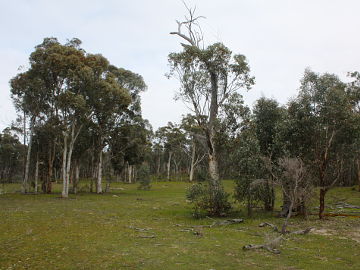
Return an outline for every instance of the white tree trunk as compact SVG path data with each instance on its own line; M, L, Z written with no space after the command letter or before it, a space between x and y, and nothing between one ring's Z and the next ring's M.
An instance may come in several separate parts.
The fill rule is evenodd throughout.
M169 153L167 165L167 180L170 181L170 172L171 164L172 152L170 151Z
M66 133L64 133L64 139L63 152L62 169L63 186L62 195L63 198L67 198L68 196L68 186L66 174L67 154L68 149L67 148L68 134Z
M193 181L195 166L195 162L196 148L194 140L193 139L192 148L191 163L190 170L189 181L191 182Z
M67 145L68 141L68 133L64 133L64 142L63 163L63 188L62 195L63 199L68 197L69 189L69 184L71 168L71 162L72 154L75 142L78 135L80 131L81 127L80 127L75 136L75 124L74 122L71 126L71 134L69 144L69 146Z
M30 123L30 135L28 145L25 168L25 172L23 181L22 190L23 193L27 193L28 191L29 170L31 153L32 144L33 132L35 122L35 118L33 116Z
M97 181L96 190L98 194L102 193L102 160L103 162L102 148L99 153L99 159L98 168Z
M69 188L70 179L71 169L71 160L73 149L73 144L74 146L72 139L69 144L69 147L67 156L66 173L67 187L66 185L67 190L67 194L68 194Z

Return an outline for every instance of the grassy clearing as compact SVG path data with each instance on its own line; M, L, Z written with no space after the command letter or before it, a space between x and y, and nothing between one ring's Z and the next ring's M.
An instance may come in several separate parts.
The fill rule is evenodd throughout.
M279 248L283 253L276 255L263 250L243 251L241 247L247 244L262 244L265 238L273 238L277 236L268 228L259 228L258 224L265 221L280 225L282 220L261 212L255 213L255 218L247 219L244 211L240 210L233 216L245 218L245 223L220 227L198 229L201 236L181 230L193 225L210 224L214 221L207 218L196 220L192 218L190 206L185 201L185 189L190 184L177 182L154 183L151 191L138 191L137 185L113 184L111 193L101 195L87 194L72 195L66 200L59 198L60 194L38 195L0 194L0 269L218 269L360 269L360 219L356 218L332 217L325 221L319 221L315 215L307 221L295 218L291 220L290 230L312 227L317 228L314 232L304 236L290 236L284 240ZM328 193L328 204L333 205L339 201L360 205L360 193L349 188L337 188ZM231 190L233 183L226 180L226 189ZM17 190L16 186L7 186L5 190ZM60 186L56 186L56 190L60 192Z

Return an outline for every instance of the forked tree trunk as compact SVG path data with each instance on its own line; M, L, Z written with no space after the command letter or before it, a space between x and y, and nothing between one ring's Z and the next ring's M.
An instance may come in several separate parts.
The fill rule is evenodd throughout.
M64 142L63 163L63 188L62 195L63 199L68 197L69 189L69 184L71 168L71 162L72 154L75 142L78 135L81 129L81 125L80 127L76 134L75 133L75 125L74 122L71 126L71 134L69 144L68 146L68 142L69 137L68 133L64 133Z
M294 202L293 200L289 200L291 201L290 204L289 210L286 217L284 224L283 223L281 233L284 234L288 231L287 230L288 222L292 214L292 210L294 206Z
M28 191L29 172L30 163L31 151L32 145L33 133L35 122L35 117L32 117L30 123L30 134L27 152L25 168L25 172L23 181L22 190L23 193L27 193Z
M167 180L170 181L170 172L171 164L172 152L170 151L169 153L167 165Z

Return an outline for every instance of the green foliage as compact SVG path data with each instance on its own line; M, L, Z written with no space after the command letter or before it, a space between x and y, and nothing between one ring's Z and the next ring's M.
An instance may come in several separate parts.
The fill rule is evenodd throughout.
M237 161L236 166L239 172L236 182L234 196L237 201L246 203L248 211L248 215L251 215L251 209L262 200L265 204L272 192L267 187L267 181L261 178L267 176L264 172L263 164L261 157L260 146L253 127L249 126L239 135L236 149L233 154Z
M226 216L229 212L231 208L231 204L229 202L229 195L222 187L219 189L214 189L209 187L209 184L205 183L196 183L188 188L186 196L189 201L193 204L193 216L197 218L204 217L205 215L212 216Z
M141 164L137 171L137 180L140 184L138 187L139 190L150 190L151 186L151 182L150 171L149 165L146 163L142 163L144 164Z
M0 180L9 182L16 180L13 178L20 178L22 175L22 168L26 147L20 143L17 137L11 134L10 129L5 129L2 134L0 132Z

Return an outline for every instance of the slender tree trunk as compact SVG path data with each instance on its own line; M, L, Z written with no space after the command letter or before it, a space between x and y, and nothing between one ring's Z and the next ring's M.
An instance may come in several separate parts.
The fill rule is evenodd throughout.
M56 149L55 150L56 145L56 141L55 140L51 143L53 143L53 146L49 148L48 157L48 175L46 179L45 189L44 192L49 193L53 192L52 191L52 183L51 183L53 175L53 165L55 157L55 153ZM55 177L56 179L56 174Z
M91 154L91 171L90 186L90 190L91 194L93 191L94 180L96 177L96 171L95 166L96 168L94 161L94 149L92 149Z
M71 127L71 135L69 144L68 151L66 158L67 159L66 164L66 184L65 197L68 197L69 187L70 176L71 170L71 162L73 150L75 142L77 136L75 136L75 124L73 123Z
M98 194L102 193L102 164L103 160L102 147L101 150L99 152L99 157L98 170L97 181L96 190Z
M30 161L32 144L33 132L35 121L35 117L33 117L31 118L30 127L30 135L28 145L28 149L26 159L25 172L23 182L22 191L23 193L27 193L28 191L28 187L29 171Z
M173 158L174 164L175 165L173 169L174 169L174 175L177 176L178 176L179 170L179 168L178 163L177 163L175 158Z
M23 144L25 147L26 143L26 115L24 110L23 112ZM24 161L23 166L24 164L23 171L23 180L25 177L25 170L26 166L27 156L24 155Z
M195 163L196 149L196 145L194 140L193 138L192 147L191 164L190 168L189 181L192 182L193 180L195 167Z
M66 178L67 183L66 188L67 188L66 193L66 197L68 196L69 188L70 179L71 167L71 159L73 150L74 142L72 137L70 144L69 143L69 148L67 156L66 173Z
M67 146L68 140L68 134L66 133L64 133L63 157L62 164L62 171L63 185L62 196L63 198L67 198L68 196L68 185L66 171L67 158L68 144Z
M285 221L282 227L281 233L284 234L288 231L287 230L288 222L292 214L292 210L294 206L294 202L292 199L291 201L288 213L287 214Z
M36 159L35 173L34 186L34 192L37 193L38 191L38 183L39 167L39 155L37 152Z
M167 165L167 180L170 181L170 172L171 164L172 152L170 151L169 153Z

